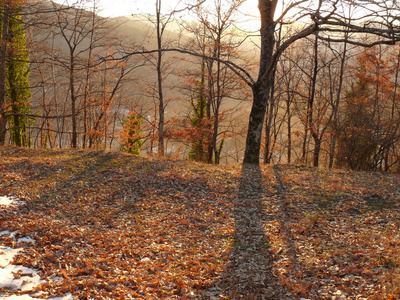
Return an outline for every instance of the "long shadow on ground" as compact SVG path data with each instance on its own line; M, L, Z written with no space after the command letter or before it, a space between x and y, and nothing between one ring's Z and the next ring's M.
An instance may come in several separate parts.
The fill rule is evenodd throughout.
M263 224L268 221L268 217L264 212L264 206L268 204L268 196L263 186L263 178L261 170L258 165L250 165L244 164L241 175L235 205L235 242L226 271L219 282L213 288L208 291L208 297L213 298L223 296L232 299L286 299L285 292L283 287L273 274L273 269L272 264L273 256L271 252L269 239L265 232Z

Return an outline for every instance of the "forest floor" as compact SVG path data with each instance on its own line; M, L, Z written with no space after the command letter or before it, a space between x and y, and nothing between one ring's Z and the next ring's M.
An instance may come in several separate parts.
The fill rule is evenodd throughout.
M30 290L18 291L6 286L0 289L0 297L41 292L41 297L55 297L70 294L79 299L378 299L400 299L400 175L388 173L329 170L287 165L264 166L260 167L235 165L214 166L187 161L137 157L121 153L77 150L33 150L11 147L0 147L0 196L13 196L25 204L13 207L0 205L0 231L10 231L13 235L0 235L0 244L13 249L21 246L15 241L22 237L28 240L26 247L15 256L13 263L37 270L43 282ZM16 271L15 278L25 275Z

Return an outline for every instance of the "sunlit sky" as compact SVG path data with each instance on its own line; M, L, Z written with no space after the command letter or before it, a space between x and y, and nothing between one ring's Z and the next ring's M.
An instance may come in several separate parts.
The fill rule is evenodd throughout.
M146 14L155 15L155 6L156 0L96 0L96 6L97 14L104 17L110 17L129 16L139 14ZM260 25L258 6L258 0L247 0L241 5L240 12L235 18L241 24L236 24L242 27L245 20L247 24L243 25L248 29L253 30L258 30ZM197 0L161 0L162 13L167 14L174 10L178 10L186 7L185 3L189 3L193 4ZM78 6L82 8L82 3L87 3L83 5L89 10L93 10L93 0L52 0L58 3L62 4L75 6L78 2ZM214 0L206 0L206 4L213 8ZM180 16L186 19L191 19L191 17L186 14ZM230 0L226 1L228 4Z
M52 0L58 3L62 4L75 6L76 3L80 8L85 1L87 3L83 5L89 10L93 10L93 1L96 1L96 9L98 14L104 17L110 17L129 16L139 14L148 14L155 15L155 6L156 0ZM244 29L255 30L259 30L260 26L260 22L258 6L258 0L246 0L241 6L234 19L238 22L238 26ZM193 4L198 0L161 0L162 12L163 14L167 14L174 10L178 10L186 7L187 2ZM205 5L210 7L210 10L215 7L214 2L219 0L205 0ZM282 11L282 3L280 0L275 14L279 16ZM192 19L187 15L181 15L182 18ZM222 3L228 3L232 0L226 0ZM317 0L311 0L309 3L315 2ZM295 0L289 0L290 3Z
M154 14L155 10L155 0L99 0L100 5L102 9L101 15L109 17L121 16L135 14L143 13L150 14ZM258 15L258 0L247 0L243 5L241 10L247 14ZM175 0L162 0L162 8L164 8L164 12L170 11L176 7L179 1L183 4L188 0L183 1Z
M96 2L97 13L102 16L107 17L129 16L139 14L148 14L155 15L156 0L52 0L60 3L70 5L78 4L81 8L82 3L86 3L85 5L90 11L93 7L93 2ZM239 9L239 13L237 13L235 19L242 24L236 24L242 27L244 21L248 22L246 26L252 29L259 28L260 22L259 18L258 3L259 0L246 0ZM194 4L198 0L161 0L162 13L167 14L175 10L179 10L185 8L187 3ZM205 0L206 7L210 7L210 11L215 7L214 2L219 0ZM278 1L278 6L276 10L276 16L279 16L282 11L282 3L287 1ZM304 3L305 6L315 7L319 3L315 0L311 0ZM366 12L362 9L353 9L352 14L357 13L357 12L362 14ZM288 15L295 18L297 9L292 9L293 12ZM326 8L329 12L332 8L331 6L328 2ZM288 0L286 4L295 2L295 0ZM228 3L232 0L226 0L222 3ZM190 19L190 16L186 15L180 16L184 18L185 16Z

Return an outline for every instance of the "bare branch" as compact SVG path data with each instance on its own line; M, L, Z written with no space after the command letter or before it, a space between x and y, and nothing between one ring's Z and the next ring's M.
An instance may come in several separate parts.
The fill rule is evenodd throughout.
M172 48L168 49L158 49L150 50L136 51L129 53L122 57L118 58L104 58L110 60L120 60L125 59L134 55L139 55L155 53L160 52L177 52L199 57L216 61L220 62L224 64L245 82L248 86L252 88L255 83L254 79L252 77L245 69L230 61L228 61L215 57L205 55L190 51L182 49L176 48Z

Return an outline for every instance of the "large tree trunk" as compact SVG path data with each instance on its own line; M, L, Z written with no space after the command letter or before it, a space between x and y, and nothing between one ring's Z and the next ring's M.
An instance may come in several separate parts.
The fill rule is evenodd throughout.
M6 126L7 122L6 115L6 105L5 101L6 95L6 64L7 44L9 21L10 10L9 1L5 1L3 5L4 12L3 13L2 32L2 36L0 48L0 146L5 144L6 136Z
M274 16L277 0L259 0L259 7L261 19L261 27L260 31L261 35L261 51L259 76L257 82L253 87L253 102L249 120L244 159L243 163L259 164L262 133L266 110L270 96L270 93L273 82L273 73L270 67L273 63L272 58L275 45L275 27Z
M250 114L246 144L244 160L243 162L253 164L259 164L262 133L266 110L270 95L271 81L269 81L268 84L261 86L257 83L253 88L253 100L252 109Z

